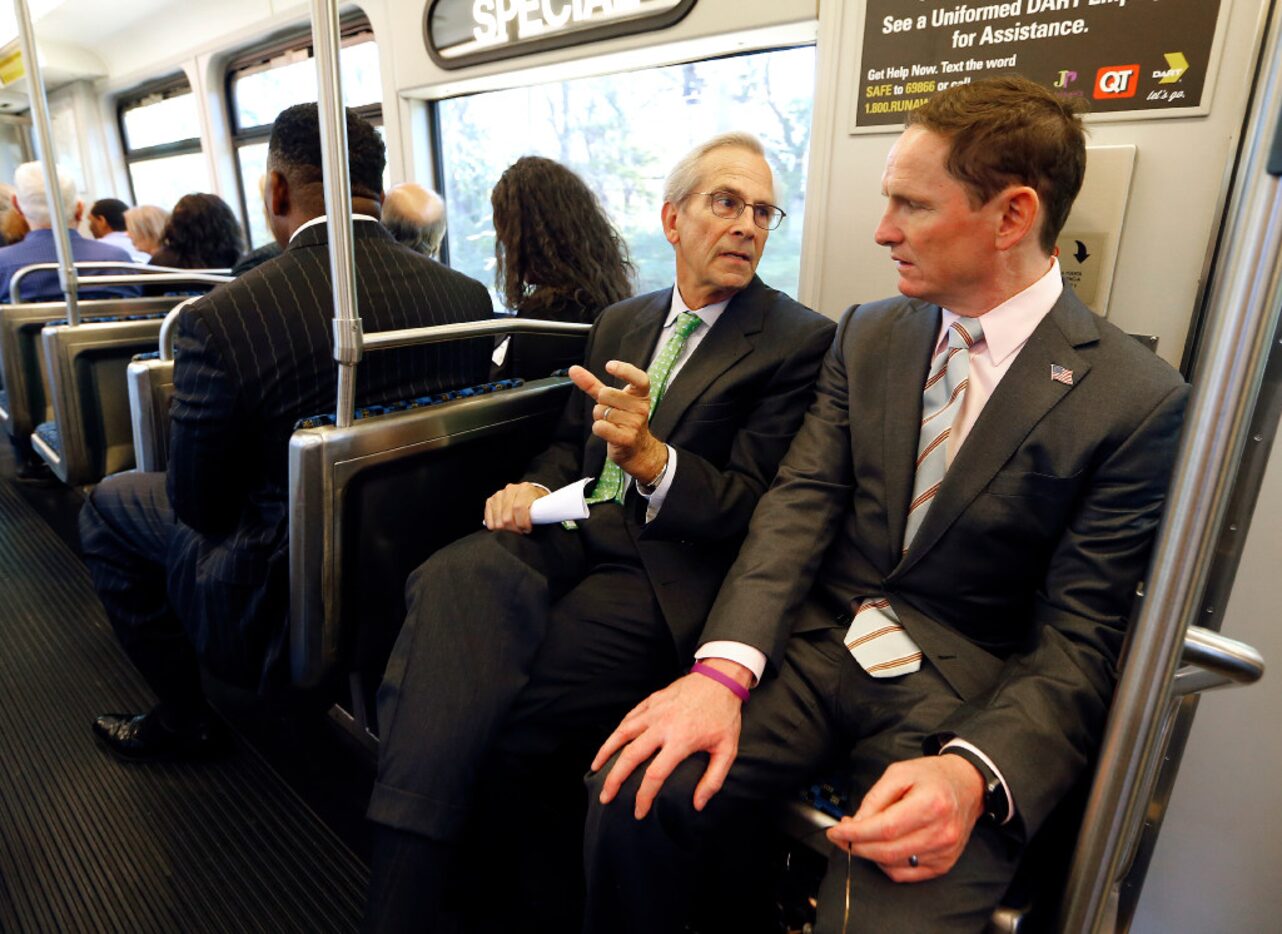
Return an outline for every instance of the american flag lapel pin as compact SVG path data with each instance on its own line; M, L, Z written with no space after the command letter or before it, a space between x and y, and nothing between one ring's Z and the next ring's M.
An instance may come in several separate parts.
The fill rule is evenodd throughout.
M1052 363L1050 373L1051 379L1069 386L1073 386L1073 371L1058 364Z

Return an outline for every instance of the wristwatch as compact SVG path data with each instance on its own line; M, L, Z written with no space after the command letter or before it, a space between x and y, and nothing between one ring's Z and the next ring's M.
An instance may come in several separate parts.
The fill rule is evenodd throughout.
M658 473L652 479L649 483L645 483L638 480L637 485L639 492L646 496L652 495L663 480L667 472L670 458L665 460L665 463Z
M983 797L984 816L1000 826L1010 818L1007 795L1003 784L991 767L979 756L970 750L960 746L950 746L939 753L953 755L963 758L977 769L983 778L985 787Z

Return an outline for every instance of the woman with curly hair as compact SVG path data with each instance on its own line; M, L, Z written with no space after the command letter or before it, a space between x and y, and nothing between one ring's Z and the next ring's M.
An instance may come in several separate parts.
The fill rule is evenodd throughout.
M172 211L162 233L160 249L151 256L151 265L191 269L227 269L234 265L241 253L243 239L239 222L229 206L215 194L193 193L182 196ZM144 289L144 294L170 294L175 290L165 286L149 286ZM209 289L198 286L182 286L182 292L199 294Z
M604 308L631 295L634 272L627 247L595 197L578 175L555 161L535 156L524 156L505 171L491 193L496 242L496 285L506 305L520 317L592 323ZM583 341L576 337L517 335L511 340L500 373L505 376L540 377L582 361Z

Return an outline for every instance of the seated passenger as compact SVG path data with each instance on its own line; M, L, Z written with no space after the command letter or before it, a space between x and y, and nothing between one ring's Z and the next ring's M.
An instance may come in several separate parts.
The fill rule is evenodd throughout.
M585 846L589 932L681 932L699 866L725 837L760 836L760 802L792 795L826 767L848 772L857 808L827 834L833 845L819 896L817 932L979 932L1006 891L1027 842L1084 773L1101 739L1132 599L1146 564L1175 453L1188 388L1170 366L1083 305L1063 283L1053 247L1083 178L1086 155L1082 127L1069 102L1014 75L946 89L913 113L888 158L881 184L889 202L875 235L897 265L901 297L863 305L843 316L810 409L698 638L703 660L742 645L737 661L687 674L634 709L596 755Z
M132 243L138 251L153 256L160 248L160 241L169 217L168 211L154 205L142 205L125 211L126 230Z
M103 243L119 247L129 254L133 262L148 263L151 257L135 247L127 231L125 216L128 206L122 201L112 198L97 200L89 209L88 224L91 232L96 239Z
M283 254L185 308L178 320L168 473L124 473L107 478L88 497L80 518L85 560L120 642L160 701L149 714L108 714L95 721L94 731L114 753L133 760L203 752L214 744L198 663L223 680L269 692L283 680L287 630L287 445L296 420L334 409L337 377L332 351L333 309L317 108L308 103L283 110L273 125L269 146L267 195L274 237L287 247ZM367 332L490 319L493 310L487 292L478 282L398 247L377 221L384 159L384 146L371 124L347 113L358 309ZM487 374L487 340L396 349L367 355L357 374L358 404L378 404L483 382ZM422 302L425 292L440 300Z
M519 317L592 324L604 308L632 295L635 271L626 246L593 193L576 174L553 160L528 155L516 161L502 175L491 194L495 232L496 284L508 307ZM538 379L583 361L583 339L545 335L514 335L496 351L500 374Z
M780 220L771 173L758 140L746 134L727 134L701 145L676 164L665 185L662 225L675 253L675 287L619 302L601 313L591 333L585 365L569 372L581 391L570 398L552 445L532 462L523 479L490 496L483 511L486 528L438 552L415 571L407 586L408 613L379 692L380 764L369 815L378 824L371 882L370 930L435 929L464 835L482 848L503 845L510 868L497 899L487 877L485 910L500 914L499 930L574 930L583 808L582 775L592 751L626 709L688 667L693 641L760 498L810 402L819 362L835 331L833 323L766 285L754 275L770 232ZM589 488L590 516L573 527L531 524L531 505L549 492L585 477L598 479ZM514 821L520 841L507 842Z
M274 239L270 239L264 244L240 257L231 269L231 275L237 277L250 270L280 255L282 248ZM270 216L267 211L265 192L266 190L267 174L259 176L258 187L258 202L263 211L270 229Z
M16 190L12 200L13 210L30 224L30 232L17 243L0 248L0 302L10 302L10 280L18 269L32 264L58 262L42 169L39 162L30 162L17 167L14 182ZM129 254L117 247L82 237L74 228L80 222L85 205L77 198L74 180L59 166L57 170L73 261L106 261L131 262ZM22 279L19 296L23 302L60 300L64 298L56 270L34 272ZM82 284L76 292L80 299L94 299L133 297L139 294L138 287L124 286L88 287ZM120 272L112 269L77 271L77 278Z
M25 219L18 211L14 209L13 200L17 190L11 185L0 182L0 246L6 246L18 242L24 238L29 229Z
M230 269L239 257L243 244L240 224L230 207L217 195L201 193L186 194L178 201L169 217L162 234L160 248L151 256L151 265L189 269ZM213 287L194 284L158 284L144 286L144 294L152 295L175 294L203 294Z
M434 259L439 258L440 246L446 230L446 214L444 202L436 192L415 183L409 182L393 186L388 192L383 204L382 223L397 241L410 248Z

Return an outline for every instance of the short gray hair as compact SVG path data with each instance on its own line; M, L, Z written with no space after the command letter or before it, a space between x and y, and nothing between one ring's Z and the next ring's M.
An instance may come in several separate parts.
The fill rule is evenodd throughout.
M39 160L20 165L15 172L14 181L18 205L32 228L52 226L49 201L46 193L44 175ZM56 169L65 216L63 221L69 224L74 222L78 200L75 179L59 165Z
M737 148L746 150L767 159L765 149L757 137L747 132L735 131L716 136L695 147L674 166L665 180L664 191L664 201L678 207L701 184L700 163L706 155L720 148Z

